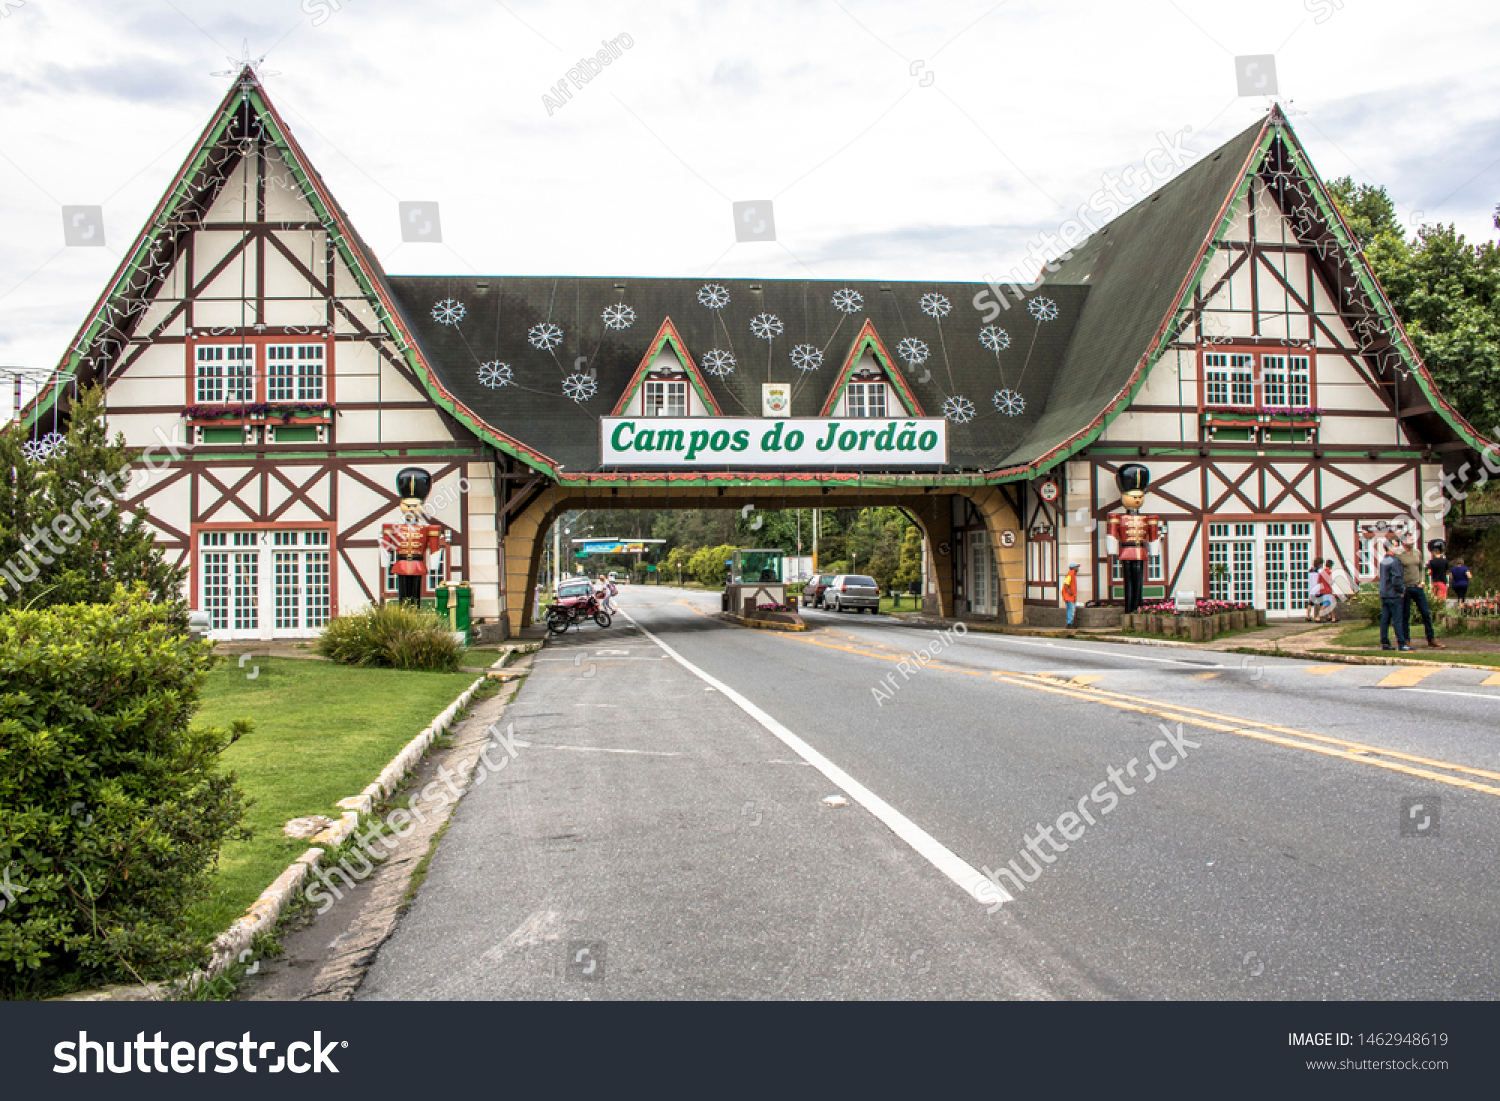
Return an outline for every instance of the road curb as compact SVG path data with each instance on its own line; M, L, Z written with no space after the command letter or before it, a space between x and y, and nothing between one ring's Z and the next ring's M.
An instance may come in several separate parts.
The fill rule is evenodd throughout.
M754 620L728 613L720 612L718 618L725 620L740 626L754 629L799 632L810 630L808 624L787 624L776 622Z
M490 677L488 673L477 679L396 754L373 782L358 795L339 800L335 805L345 810L338 823L320 832L311 839L311 847L288 866L242 915L212 942L210 961L202 974L209 978L220 976L250 948L256 934L272 930L314 866L322 860L326 848L336 848L358 829L362 816L368 815L375 804L397 791L404 777L425 754L433 741L450 727L458 713L466 707L475 692ZM491 669L504 664L504 656Z

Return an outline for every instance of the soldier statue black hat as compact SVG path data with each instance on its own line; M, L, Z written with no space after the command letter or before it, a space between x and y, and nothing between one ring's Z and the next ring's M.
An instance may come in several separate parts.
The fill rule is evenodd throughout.
M1150 483L1150 470L1142 464L1126 464L1117 473L1117 483L1122 493L1132 492L1145 493Z

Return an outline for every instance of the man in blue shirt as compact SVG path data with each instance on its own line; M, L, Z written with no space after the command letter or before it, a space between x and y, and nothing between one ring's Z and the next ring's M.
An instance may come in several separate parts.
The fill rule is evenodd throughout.
M1402 562L1396 557L1393 546L1387 546L1379 567L1379 590L1381 601L1380 640L1382 650L1391 650L1389 632L1393 622L1400 651L1410 651L1408 622L1404 614L1406 591L1405 575Z

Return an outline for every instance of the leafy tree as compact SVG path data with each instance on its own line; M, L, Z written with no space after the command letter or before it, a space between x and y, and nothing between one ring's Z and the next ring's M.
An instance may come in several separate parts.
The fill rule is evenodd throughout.
M147 471L128 469L135 456L119 434L109 442L101 391L83 391L74 406L62 450L39 462L26 457L24 435L16 424L0 434L0 569L0 599L15 607L44 607L58 604L99 603L111 600L116 582L142 583L153 600L169 606L172 621L185 628L186 605L182 589L187 570L166 563L142 508L129 513L120 502L134 496L145 483ZM150 456L149 463L168 457L165 447Z
M1367 247L1382 234L1402 235L1402 229L1396 215L1394 204L1383 187L1355 183L1348 175L1329 182L1328 188L1355 237L1362 247Z
M709 588L723 588L727 574L726 561L731 560L735 551L739 549L737 544L722 544L714 547L704 547L695 553L689 563L689 568L695 580Z
M906 530L901 546L899 565L892 580L896 587L904 591L911 585L922 581L922 531L915 525L911 525Z

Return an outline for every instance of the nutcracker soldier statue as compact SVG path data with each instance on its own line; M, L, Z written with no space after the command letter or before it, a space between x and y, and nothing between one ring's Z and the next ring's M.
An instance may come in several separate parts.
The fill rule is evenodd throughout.
M382 525L382 546L394 559L393 571L396 578L400 603L416 605L420 602L423 580L428 571L427 555L438 552L446 542L446 533L440 525L427 523L423 504L431 489L431 475L419 468L405 468L397 474L397 486L404 523Z
M1112 513L1107 520L1106 539L1108 553L1118 558L1124 586L1124 614L1134 614L1141 605L1144 578L1149 557L1160 553L1160 517L1140 514L1150 480L1150 472L1144 465L1128 463L1117 472L1117 483L1121 491L1125 511Z

